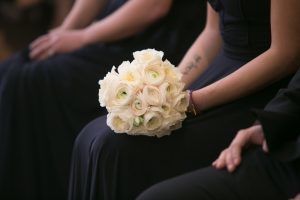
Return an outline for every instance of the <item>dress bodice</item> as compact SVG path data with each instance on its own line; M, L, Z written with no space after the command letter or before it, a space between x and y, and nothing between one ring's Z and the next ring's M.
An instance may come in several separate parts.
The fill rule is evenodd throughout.
M224 44L224 50L228 55L233 56L237 58L252 58L260 54L269 48L271 40L270 17L270 0L209 0L210 5L220 14L220 27L223 40Z

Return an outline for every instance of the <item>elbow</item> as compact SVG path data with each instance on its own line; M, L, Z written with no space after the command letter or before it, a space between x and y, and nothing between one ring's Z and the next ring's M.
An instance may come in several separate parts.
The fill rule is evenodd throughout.
M286 52L284 55L285 59L286 59L286 63L289 64L286 66L290 66L289 69L291 73L297 71L295 70L299 69L300 65L300 48L296 49L291 49L291 50Z
M288 68L286 68L288 72L292 73L296 71L300 66L300 45L288 46L280 47L282 46L277 46L273 45L275 46L271 46L270 50L273 52L274 56L281 59L283 64Z

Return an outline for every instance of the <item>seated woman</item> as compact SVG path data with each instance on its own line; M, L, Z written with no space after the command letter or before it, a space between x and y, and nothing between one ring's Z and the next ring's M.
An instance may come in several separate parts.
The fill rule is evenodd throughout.
M110 70L112 66L131 56L131 52L149 47L162 50L176 64L200 32L205 18L205 1L191 0L186 1L176 0L115 0L111 1L87 0L77 0L72 10L60 27L39 38L32 43L29 51L24 51L0 64L0 199L66 199L68 182L69 169L72 147L75 138L86 123L107 111L100 109L97 97L99 87L97 83Z
M297 196L294 200L299 200L300 196L300 126L299 122L300 114L300 69L286 89L281 90L275 98L266 106L264 110L258 110L254 113L257 115L258 121L252 126L246 129L240 130L228 148L222 151L217 160L213 162L213 167L202 169L167 180L153 186L141 194L138 199L141 200L178 200L184 199L195 200L199 199L204 200L212 199L216 200L231 199L229 200L241 199L248 199L263 200L267 199L278 200L285 200ZM247 151L242 160L242 151L251 145L257 145L259 146ZM222 169L226 167L228 171Z
M125 134L114 134L106 124L106 116L97 118L84 128L76 140L73 152L69 195L69 199L134 199L142 190L159 181L193 170L209 165L222 149L228 145L238 130L253 123L254 117L249 110L253 107L262 108L274 95L280 87L286 85L289 75L293 74L299 65L300 43L298 34L300 30L299 15L300 4L298 0L254 0L250 1L236 0L213 0L209 1L206 27L190 49L180 64L179 67L183 74L183 81L191 88L197 88L191 95L199 116L185 120L181 129L175 131L169 136L159 138L153 138L142 136L133 137Z

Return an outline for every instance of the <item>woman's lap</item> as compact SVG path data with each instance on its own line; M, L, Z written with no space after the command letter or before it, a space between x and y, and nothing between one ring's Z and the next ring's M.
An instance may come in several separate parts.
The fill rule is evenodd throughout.
M102 70L105 70L101 63L96 63L84 58L78 57L79 52L69 54L59 55L44 61L34 61L30 62L25 51L0 64L0 139L0 158L2 161L0 167L0 182L1 188L0 196L4 198L11 194L17 196L22 195L28 198L34 198L38 187L44 191L43 195L51 192L52 197L66 196L66 190L70 156L71 155L72 145L77 134L87 122L99 115L105 113L104 109L99 108L97 98L98 87L97 82L101 77ZM24 184L24 188L19 186Z
M78 187L74 185L70 187L70 193L74 192L78 194L78 190L84 190L85 185L90 184L89 189L98 188L93 192L88 191L89 195L99 198L103 198L107 195L112 199L117 199L118 196L109 196L119 194L123 197L133 198L140 192L156 182L208 165L215 159L221 149L227 146L237 131L241 128L248 126L253 120L251 114L244 109L237 108L235 112L227 113L226 109L232 109L231 104L197 118L185 120L182 128L174 132L169 136L158 138L143 136L131 136L124 134L115 134L106 124L106 117L101 117L96 119L86 126L78 136L74 146L72 171L73 176L71 182L78 182L76 176L83 177L82 172L88 177L77 190L71 187ZM249 117L242 119L239 117L241 113ZM82 166L80 170L76 172L78 166ZM237 120L239 120L239 124L233 125Z
M298 182L291 176L294 172L290 165L281 163L273 159L264 153L259 149L252 149L251 151L247 152L240 167L235 172L230 173L225 170L217 170L212 167L209 167L201 169L164 181L152 186L141 194L138 198L139 200L158 199L170 200L183 199L201 199L205 200L212 199L230 199L234 200L243 199L266 199L283 200L293 197L296 193L289 193L288 189L299 187L299 179Z

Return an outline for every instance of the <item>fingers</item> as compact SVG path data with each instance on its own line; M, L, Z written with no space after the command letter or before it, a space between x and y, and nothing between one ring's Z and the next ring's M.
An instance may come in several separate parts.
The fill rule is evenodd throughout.
M49 48L49 49L42 52L34 58L36 59L34 60L43 60L52 56L55 54L54 50L51 48Z
M226 165L226 155L227 149L226 149L224 150L223 150L219 156L212 164L216 169L223 169Z
M48 36L44 36L38 39L33 43L32 42L31 48L30 57L35 60L42 60L46 58L54 55L55 51L55 43L57 42L57 38L55 36L47 35Z
M47 35L43 35L45 36L42 36L33 41L30 45L30 49L33 49L40 45L42 43L49 39L49 36Z
M242 130L238 132L236 136L233 140L229 147L223 151L222 152L216 161L213 162L213 166L217 169L221 169L226 167L229 172L232 172L240 165L241 161L241 153L244 146L246 145L249 138L249 135L248 135L246 130Z
M213 162L212 165L217 169L222 169L226 167L229 172L232 172L240 165L241 161L241 155L242 147L238 145L231 145L231 146L223 151L222 152L218 158L218 159Z
M236 145L234 145L230 147L226 156L226 165L229 172L233 172L237 167L240 164L241 160L241 147Z
M31 49L30 56L33 59L38 59L44 52L50 48L52 44L51 45L50 38L46 38L43 40L38 42L37 44L33 45L32 44L33 48Z
M263 131L261 125L256 125L249 128L245 129L239 131L228 148L221 152L220 156L211 164L217 169L221 169L226 167L229 172L233 172L240 164L242 159L241 156L242 151L247 145L252 144L257 144L262 145L265 152L269 151L268 150L266 140L265 142Z

